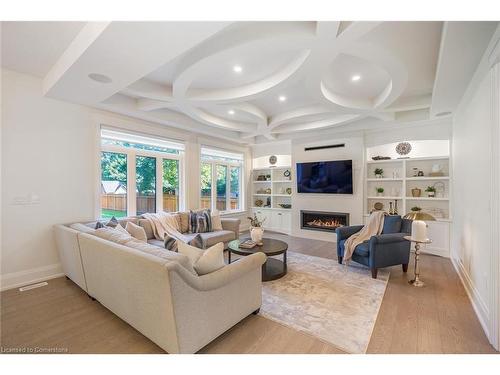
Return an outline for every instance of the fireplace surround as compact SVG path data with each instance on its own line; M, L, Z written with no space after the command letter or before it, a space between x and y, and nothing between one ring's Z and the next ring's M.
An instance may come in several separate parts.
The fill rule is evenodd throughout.
M331 232L334 233L336 228L349 225L349 213L333 212L316 211L312 211L300 210L300 217L301 229L321 231Z

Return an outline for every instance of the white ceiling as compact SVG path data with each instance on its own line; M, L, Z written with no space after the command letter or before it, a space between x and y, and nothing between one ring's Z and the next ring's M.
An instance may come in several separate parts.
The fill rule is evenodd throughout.
M84 26L86 22L2 22L1 45L2 66L9 69L43 78L60 57Z
M172 126L246 143L269 139L284 139L298 132L368 126L370 118L381 124L403 118L427 119L432 103L445 102L450 106L448 95L460 96L465 89L464 84L455 85L452 93L442 89L441 71L444 77L454 62L450 57L447 41L455 42L463 32L474 37L462 38L461 50L463 64L453 70L456 75L462 71L463 81L468 82L498 22L452 22L446 33L446 38L442 38L443 22L108 22L91 23L65 22L2 22L2 66L44 78L44 91L47 96L101 108ZM95 82L88 78L89 73L105 74L113 81L106 84ZM360 75L360 81L351 81L352 75ZM234 72L234 66L241 66L242 72Z

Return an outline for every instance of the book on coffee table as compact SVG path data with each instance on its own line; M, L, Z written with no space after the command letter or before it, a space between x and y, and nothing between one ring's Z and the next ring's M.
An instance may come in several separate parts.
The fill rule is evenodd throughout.
M256 246L257 244L257 243L251 240L246 240L242 242L239 245L240 248L249 249L250 249Z

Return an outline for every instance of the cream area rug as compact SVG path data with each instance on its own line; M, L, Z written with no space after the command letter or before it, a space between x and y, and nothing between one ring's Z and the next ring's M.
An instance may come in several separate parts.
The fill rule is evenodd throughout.
M288 273L283 278L273 281L263 283L263 302L260 312L265 317L295 329L308 333L333 345L349 353L365 353L368 345L389 278L389 271L379 270L377 279L372 279L370 270L351 261L349 266L340 265L334 260L288 252Z

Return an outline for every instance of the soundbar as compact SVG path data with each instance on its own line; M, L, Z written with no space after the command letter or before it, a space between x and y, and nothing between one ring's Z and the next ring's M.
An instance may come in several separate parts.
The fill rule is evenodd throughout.
M345 143L343 143L341 144L328 145L322 146L308 147L304 148L304 151L309 151L325 149L336 148L345 147Z

